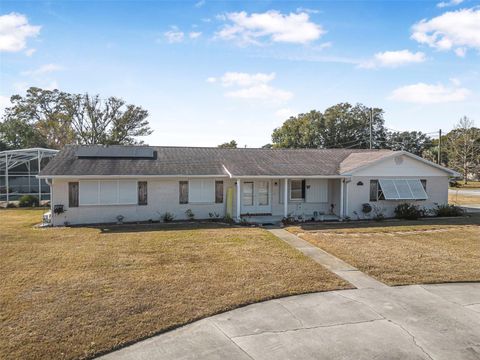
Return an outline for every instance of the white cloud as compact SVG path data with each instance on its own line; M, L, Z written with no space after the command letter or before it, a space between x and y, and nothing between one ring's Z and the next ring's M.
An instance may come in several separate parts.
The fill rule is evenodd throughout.
M235 98L255 100L260 100L270 102L283 102L292 98L294 93L273 87L269 83L275 79L275 73L258 73L254 74L234 72L227 72L221 77L217 78L211 77L207 79L207 82L214 83L218 82L225 87L234 87L237 89L228 91L225 94L226 97Z
M462 58L466 56L467 50L465 47L459 47L461 48L456 48L454 51L457 56L462 57Z
M291 92L278 89L266 84L259 84L250 87L244 88L238 90L230 91L225 94L226 97L235 98L246 99L263 100L275 102L281 102L286 101L292 98L293 94Z
M30 25L26 16L25 15L12 12L12 13L0 16L0 51L11 52L17 52L23 50L26 46L27 38L36 36L40 33L41 26L36 26Z
M260 44L262 39L267 38L274 42L298 43L304 44L318 39L326 32L321 26L310 21L308 13L304 12L297 13L283 14L278 11L272 10L262 13L253 13L250 15L244 11L229 13L217 18L231 22L223 26L221 30L215 34L217 37L225 40L233 40L237 41L241 44Z
M29 57L31 57L36 51L36 49L32 48L28 49L25 52L25 54Z
M172 25L171 30L164 32L164 36L169 43L178 43L183 41L184 39L184 33L177 28L179 27L173 26Z
M437 3L437 7L442 8L446 7L455 6L460 4L465 0L449 0L451 1Z
M205 0L201 0L197 2L196 2L194 6L197 8L199 8L205 5L206 1Z
M293 110L289 108L280 108L282 109L278 109L275 113L276 116L284 120L296 115L296 112Z
M232 86L234 85L244 87L261 84L267 83L271 81L276 77L276 73L265 74L267 73L258 73L254 74L234 72L227 72L219 79L223 86Z
M63 67L59 65L50 63L52 64L47 64L43 65L36 69L21 72L21 75L28 76L37 76L46 74L58 71L63 70Z
M297 13L305 12L306 13L312 14L316 14L320 13L320 10L308 8L300 7L299 6L296 10Z
M407 50L401 50L397 51L388 51L376 53L372 59L366 61L359 64L359 67L364 68L389 67L393 68L414 63L420 63L425 61L427 56L422 52L418 52L414 53Z
M463 9L456 11L447 12L430 20L424 19L417 23L412 28L412 33L411 38L422 44L426 44L433 48L444 51L454 49L458 56L464 56L467 48L471 48L480 49L480 8L473 8L471 9Z
M447 87L441 84L432 84L418 83L397 88L392 93L389 99L404 102L423 104L448 103L449 102L459 102L465 100L470 93L469 89L456 87Z
M461 83L460 79L456 78L452 77L454 78L450 78L450 82L451 81L453 85L458 86L462 85L461 84Z
M199 38L202 34L202 32L190 32L189 35L190 38L193 39Z

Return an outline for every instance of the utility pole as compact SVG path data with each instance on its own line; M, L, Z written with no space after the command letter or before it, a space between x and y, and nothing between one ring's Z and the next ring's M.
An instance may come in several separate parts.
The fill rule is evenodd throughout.
M441 144L442 146L441 141L442 131L443 130L439 129L439 137L438 154L438 164L441 165Z
M369 109L371 110L370 115L370 124L369 128L370 138L369 145L370 143L370 149L372 149L372 131L373 115L373 108Z

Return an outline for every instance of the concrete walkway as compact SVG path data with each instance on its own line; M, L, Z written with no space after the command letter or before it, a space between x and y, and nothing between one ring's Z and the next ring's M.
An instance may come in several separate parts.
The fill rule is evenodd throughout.
M325 267L340 277L349 282L357 288L359 289L372 288L382 288L387 287L386 285L360 271L354 267L306 241L291 233L283 229L269 229L270 232L293 247L300 251Z
M350 359L354 360L373 359L480 360L480 283L395 287L380 287L309 294L290 297L255 304L211 317L144 341L104 356L103 360L122 359L231 359L245 360L276 359Z

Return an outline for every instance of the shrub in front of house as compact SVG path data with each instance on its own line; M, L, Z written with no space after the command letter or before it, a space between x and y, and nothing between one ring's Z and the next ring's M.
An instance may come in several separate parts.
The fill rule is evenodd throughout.
M33 195L24 195L20 197L19 202L19 207L37 207L39 206L39 202L38 197L37 197Z
M394 208L395 217L401 219L411 220L415 220L423 216L424 216L424 210L415 205L407 203L403 203L398 205L397 205L395 209Z
M165 213L161 215L161 220L164 222L172 222L174 220L174 216L173 214L169 212L165 212Z
M464 210L458 206L446 204L444 205L440 205L436 208L434 210L434 215L440 217L450 217L461 216L464 214Z
M185 212L186 215L189 220L194 220L195 216L195 215L191 209L187 209Z

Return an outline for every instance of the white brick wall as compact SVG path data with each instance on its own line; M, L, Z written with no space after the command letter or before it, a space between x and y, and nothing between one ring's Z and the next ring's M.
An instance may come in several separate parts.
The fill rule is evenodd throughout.
M374 204L383 210L385 217L393 217L395 208L398 204L406 202L413 203L422 207L433 208L440 204L444 204L448 203L448 176L389 176L391 177L382 176L381 178L427 179L427 187L426 191L428 196L428 200L422 201L399 201L383 200L375 202L370 202L370 180L379 178L378 176L353 176L351 181L347 186L347 195L348 207L346 212L349 217L356 220L359 215L363 219L362 206L363 203L367 203ZM364 186L358 186L357 182L362 182ZM353 214L355 210L358 214Z

